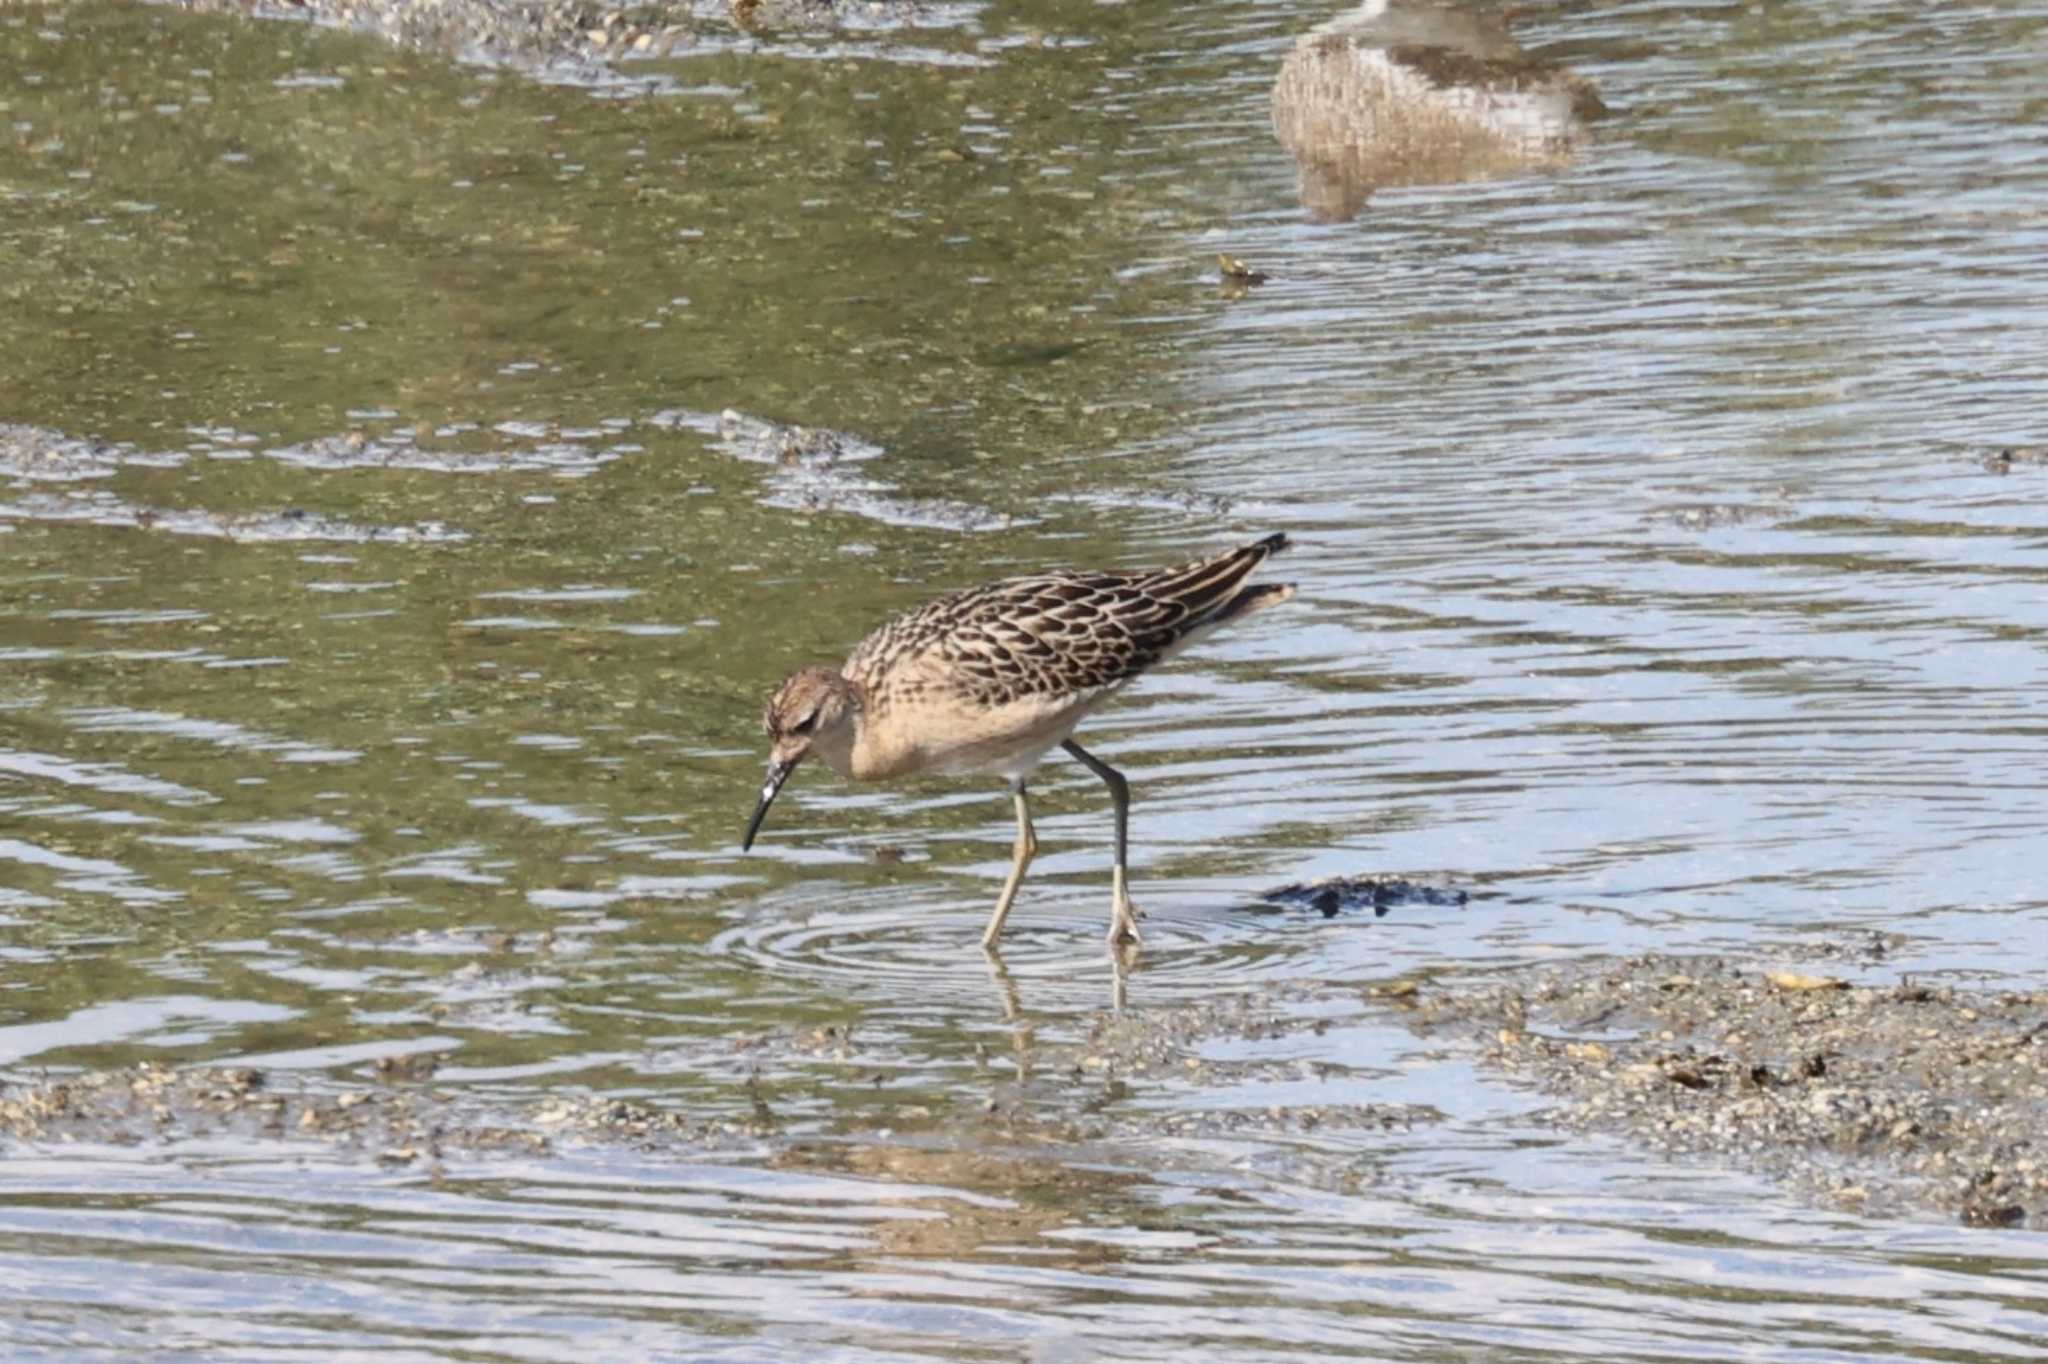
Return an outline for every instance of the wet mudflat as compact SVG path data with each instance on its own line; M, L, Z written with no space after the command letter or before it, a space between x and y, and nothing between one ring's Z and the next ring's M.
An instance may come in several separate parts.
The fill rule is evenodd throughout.
M2037 17L2008 5L1801 13L1646 4L1526 10L1515 39L1593 82L1611 111L1566 163L1461 184L1384 187L1347 223L1314 223L1266 105L1282 56L1330 11L1301 5L962 6L743 30L715 7L637 16L668 48L562 12L505 65L299 22L91 3L0 9L7 145L0 231L0 1067L0 1340L14 1357L399 1358L974 1359L1604 1357L2033 1358L2048 1325L2039 1131L2048 813L2040 781L2047 368ZM1179 660L1089 727L1134 782L1134 873L1147 950L1125 980L1101 957L1109 828L1098 783L1070 764L1043 770L1040 854L997 970L974 948L1011 836L998 790L939 780L864 790L801 772L751 858L733 846L759 780L759 702L787 667L836 655L886 612L1021 564L1169 561L1271 528L1291 531L1300 602ZM1321 895L1330 876L1429 894Z

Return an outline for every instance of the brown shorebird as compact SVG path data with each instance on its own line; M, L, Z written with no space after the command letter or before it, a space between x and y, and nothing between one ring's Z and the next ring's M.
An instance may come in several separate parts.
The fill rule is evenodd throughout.
M1110 943L1137 942L1136 911L1127 891L1128 784L1122 774L1072 741L1071 734L1093 706L1213 629L1294 595L1292 584L1244 586L1254 568L1289 545L1285 534L1275 534L1227 553L1175 568L1139 571L1050 571L1012 578L949 595L884 624L858 645L838 672L813 665L789 675L769 700L763 722L772 747L760 799L745 830L742 849L749 849L778 791L799 762L814 753L842 776L868 781L923 772L1000 774L1011 786L1018 823L1012 866L981 940L993 950L1037 844L1029 812L1025 780L1055 745L1063 748L1105 782L1113 798L1116 830Z

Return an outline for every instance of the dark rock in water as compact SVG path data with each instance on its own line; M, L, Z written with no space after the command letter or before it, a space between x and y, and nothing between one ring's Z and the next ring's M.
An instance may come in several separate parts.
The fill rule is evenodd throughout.
M1967 1226L1990 1228L2010 1228L2024 1226L2028 1215L2027 1208L2016 1203L1998 1203L1990 1201L1968 1201L1961 1208L1960 1221Z
M1561 164L1585 138L1585 123L1606 110L1589 83L1566 67L1524 53L1501 22L1438 0L1369 0L1361 8L1303 36L1284 60L1272 96L1275 134L1301 167L1303 205L1319 221L1344 221L1356 216L1374 189L1386 185L1448 183L1525 167Z
M1384 916L1391 908L1402 905L1464 906L1470 897L1462 890L1422 885L1400 878L1353 877L1339 876L1312 882L1291 884L1269 892L1260 897L1265 904L1302 905L1315 910L1330 918L1345 910L1371 909L1376 917Z

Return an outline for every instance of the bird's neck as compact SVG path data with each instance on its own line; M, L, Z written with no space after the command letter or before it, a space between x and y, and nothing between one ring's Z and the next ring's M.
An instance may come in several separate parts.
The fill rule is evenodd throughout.
M811 750L840 776L861 779L882 774L873 770L874 740L882 729L871 722L872 713L869 692L858 679L845 678L848 718L814 741Z
M849 679L855 699L849 742L844 753L844 766L828 757L837 771L858 780L886 779L916 770L921 763L916 736L897 724L892 724L886 706L876 706L872 693L857 679Z
M856 742L851 746L846 774L860 780L886 779L914 770L918 765L916 752L906 736L894 734L885 726L862 726Z

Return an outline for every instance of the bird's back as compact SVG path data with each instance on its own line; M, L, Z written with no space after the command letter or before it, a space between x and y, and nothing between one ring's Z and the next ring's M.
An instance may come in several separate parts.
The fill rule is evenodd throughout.
M886 623L858 644L841 671L863 685L877 710L938 692L954 702L989 708L1030 700L1085 700L1127 681L1218 624L1292 594L1289 586L1243 588L1244 581L1266 558L1287 546L1286 536L1277 534L1221 555L1169 569L1133 571L1052 570L1006 579L944 596Z

